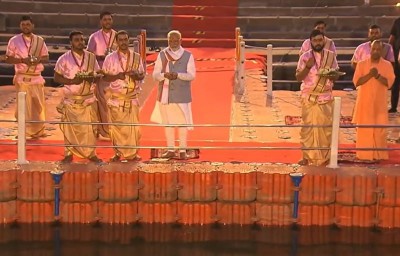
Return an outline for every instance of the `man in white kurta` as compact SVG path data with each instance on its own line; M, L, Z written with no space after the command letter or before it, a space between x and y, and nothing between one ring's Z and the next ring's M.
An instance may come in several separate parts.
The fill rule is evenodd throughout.
M43 63L48 62L49 57L48 50L43 38L32 33L34 26L33 22L30 16L22 16L20 23L20 28L22 33L15 36L9 40L6 52L6 62L15 65L15 74L13 82L18 92L26 92L26 121L45 121L45 106L44 87L45 81L41 74L44 69ZM28 123L26 126L26 135L32 138L38 138L44 136L44 123ZM17 118L18 108L15 114Z
M113 22L113 18L111 13L106 11L100 14L100 21L101 29L91 34L88 41L87 50L95 54L98 61L100 67L102 67L104 61L106 56L117 49L116 39L116 31L112 28ZM98 115L100 122L105 123L109 122L107 102L106 96L104 90L108 87L108 83L101 78L95 90L95 94L97 99L98 111ZM98 133L104 138L109 138L109 126L105 124L97 126L99 127Z
M129 125L139 123L139 102L138 98L140 91L140 85L139 81L144 78L143 65L142 66L140 55L129 49L129 37L127 31L119 31L116 36L116 40L118 45L118 50L108 55L105 60L103 66L103 70L105 74L104 80L110 82L106 92L108 100L107 102L109 109L109 115L111 123L126 123L127 125L109 125L110 137L112 142L115 147L114 150L115 154L110 160L113 162L119 161L123 157L129 161L141 160L137 148L129 148L139 146L140 134L140 127Z
M159 81L158 95L156 105L152 115L152 121L166 125L171 124L177 125L180 124L188 125L193 124L191 105L192 100L191 93L191 81L195 79L196 71L193 55L181 46L181 35L179 31L173 30L168 33L168 47L160 52L155 64L153 75L154 79ZM179 136L179 159L187 159L186 151L187 145L187 131L193 127L188 126L178 128ZM165 132L167 143L169 150L163 154L163 158L172 158L175 154L173 149L175 146L175 127L165 127Z
M95 131L97 126L89 123L97 122L96 107L96 98L94 93L96 78L95 79L96 72L100 69L94 54L84 50L84 40L82 32L76 31L70 32L71 50L66 52L56 61L54 78L56 82L64 85L63 90L63 98L57 109L61 115L61 122L76 122L76 124L60 124L60 127L64 134L64 142L66 145L65 156L61 163L70 163L73 159L73 154L81 158L86 158L95 163L100 163L101 161L96 155L94 146L96 142Z
M371 57L371 45L373 41L381 39L382 35L380 27L377 25L370 25L368 33L368 37L369 41L361 44L356 48L353 56L351 61L352 63L353 68L355 68L358 62L368 59ZM387 43L383 43L382 54L382 58L392 63L393 63L395 62L393 49L391 45Z

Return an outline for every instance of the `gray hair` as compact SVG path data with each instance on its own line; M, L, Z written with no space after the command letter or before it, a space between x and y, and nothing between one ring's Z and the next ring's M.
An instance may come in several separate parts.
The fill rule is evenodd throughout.
M178 35L181 40L182 36L180 32L181 31L176 30L172 30L168 32L167 36L169 39L171 35Z

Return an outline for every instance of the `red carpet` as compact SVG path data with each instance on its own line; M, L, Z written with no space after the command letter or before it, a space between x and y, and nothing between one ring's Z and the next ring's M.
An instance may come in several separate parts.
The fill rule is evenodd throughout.
M215 1L191 0L187 1L183 0L174 0L172 27L174 29L180 30L183 36L183 41L182 45L185 47L220 47L235 48L235 37L234 32L237 25L238 0L233 0Z
M237 147L252 147L256 148L263 147L297 147L300 145L285 143L239 143L217 142L209 142L191 141L192 146L211 147L226 147L231 149L221 149L217 150L205 149L201 150L199 161L227 162L232 161L257 162L271 162L294 163L300 158L300 153L296 151L256 150L237 150ZM64 149L62 147L40 146L27 146L27 159L30 161L55 161L60 160L63 156ZM12 160L17 158L16 146L2 146L0 149L0 160ZM112 148L99 148L97 151L98 156L107 161L113 154ZM63 141L41 141L29 141L28 144L63 144ZM140 146L157 146L162 145L163 141L143 141ZM144 160L149 160L150 154L150 149L141 149L140 154ZM103 141L98 143L98 145L105 146L111 146L110 142ZM78 163L80 158L75 158ZM84 163L86 160L82 160Z
M301 144L295 143L265 143L249 142L245 143L233 142L217 142L191 141L191 146L199 147L224 147L224 149L202 149L200 155L200 159L190 161L202 161L225 162L236 161L240 162L277 163L295 164L301 157L301 152L298 150L276 150L266 149L271 147L299 148ZM63 147L45 146L29 146L29 144L63 144L63 141L37 140L39 141L28 141L27 152L27 159L30 161L57 161L61 159L64 151ZM15 160L17 157L17 150L15 145L3 145L0 149L0 160ZM379 165L389 165L400 164L400 150L389 151L389 160L382 161ZM112 148L100 148L96 151L99 157L106 161L114 154ZM142 141L141 146L148 147L159 146L163 144L163 141ZM140 154L145 162L150 159L150 149L141 149ZM106 146L111 146L111 142L101 141L97 145ZM346 148L354 147L354 145L346 144L339 147ZM395 148L399 149L400 145L390 144L389 148ZM81 160L75 157L74 162L87 162L87 160ZM346 164L351 164L351 161L347 161ZM13 142L4 140L1 142ZM237 149L243 147L248 149ZM358 162L352 162L358 164L363 164Z
M193 53L196 63L196 67L197 71L196 78L192 84L192 92L193 100L192 105L194 124L230 124L231 102L234 71L234 67L235 63L233 59L234 53L234 49L203 49L187 49ZM206 140L229 141L229 128L225 127L221 128L209 127L195 127L195 130L189 132L189 140ZM150 116L155 104L157 91L155 86L152 92L146 103L141 110L140 119L142 123L150 123ZM164 140L164 132L162 127L147 127L143 129L142 137L143 141ZM148 61L152 61L156 59L157 53L152 56L149 56Z
M192 105L194 124L222 124L226 125L230 124L231 105L235 64L234 56L235 54L235 49L217 48L188 48L192 53L196 61L196 67L197 71L196 78L192 84L192 91L193 101ZM189 132L189 141L209 140L222 141L229 142L229 128L225 127L195 127L195 130ZM157 91L155 86L152 92L142 109L140 115L140 119L142 123L150 123L150 116L154 107ZM164 141L163 127L147 127L142 130L142 141ZM256 54L250 54L245 57L253 60L246 62L246 68L262 68L264 59ZM156 60L157 54L147 56L147 62L151 63ZM150 65L149 74L151 74L152 70Z

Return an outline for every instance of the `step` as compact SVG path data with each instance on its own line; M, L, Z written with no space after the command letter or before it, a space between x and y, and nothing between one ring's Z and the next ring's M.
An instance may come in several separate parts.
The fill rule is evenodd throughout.
M299 50L301 46L305 39L285 39L265 37L266 38L260 38L244 37L245 44L251 46L261 47L265 47L269 44L271 44L276 47L297 47ZM346 47L354 47L366 41L366 39L364 38L338 38L334 37L336 38L332 38L334 42L337 49L339 48Z
M117 0L119 1L111 0L88 0L84 2L87 4L122 4L151 5L161 5L172 6L173 4L173 0ZM68 1L62 0L41 0L37 2L50 2L69 3L74 3L78 4L83 2L80 0L66 0ZM36 2L35 0L22 0L22 2Z
M235 32L234 30L228 31L211 31L205 30L207 31L201 30L193 30L189 31L184 30L180 30L181 33L183 38L215 38L213 39L223 38L234 39L235 37Z
M335 0L294 0L290 1L284 0L267 0L269 1L261 0L243 0L239 2L239 7L254 6L258 6L281 7L308 7L333 6L359 6L364 5L365 1L363 0L343 0L339 1ZM392 0L370 0L370 5L393 5L396 3Z
M306 34L304 34L303 38L283 38L279 37L279 34L259 33L253 33L249 35L247 34L242 35L245 41L245 44L250 46L265 47L269 44L271 44L275 47L296 47L300 48L304 40L308 38ZM367 40L366 38L355 34L354 37L352 32L344 33L344 32L337 35L334 33L330 33L329 36L334 42L337 50L346 47L352 47L354 48ZM384 37L383 40L387 40Z
M246 39L268 39L273 38L278 39L283 41L290 40L295 40L302 41L309 37L309 31L291 31L290 33L283 31L265 31L261 30L247 31L242 29L241 35ZM335 40L346 39L353 39L358 40L360 39L365 40L367 31L331 31L328 27L327 32L327 36Z
M286 33L283 36L281 32L276 33L270 32L253 32L242 34L246 45L256 47L261 47L265 48L268 44L272 44L275 47L296 47L300 48L303 42L307 37L306 33L290 34ZM36 29L36 34L43 36L49 48L56 46L61 48L70 45L68 35L72 28L66 28L62 29ZM352 33L344 32L338 32L337 34L332 32L329 35L334 41L337 48L346 47L354 47L362 43L367 39L361 36L355 34L352 38ZM217 39L219 38L234 39L234 32L222 31L181 31L183 38L202 38ZM147 46L150 47L152 46L163 47L167 45L166 37L168 30L163 31L155 31L147 34ZM0 33L0 41L5 45L11 37L20 32L18 27L11 30L16 33ZM87 40L89 35L94 30L90 30L82 30ZM140 30L136 30L135 32L129 34L133 37L140 34ZM300 38L284 38L284 36L295 36ZM51 35L55 33L62 34L63 36Z
M101 12L106 11L110 12L114 14L138 14L142 15L151 14L160 14L171 15L172 11L172 6L158 5L116 4L86 3L57 2L27 1L18 1L4 0L3 3L7 5L7 9L3 12L20 12L23 10L30 10L30 12L49 13L86 13L95 14L99 15Z
M35 13L31 15L37 27L73 27L79 29L90 27L98 28L99 20L98 14L86 14L42 13ZM170 24L171 16L167 15L122 15L118 14L114 16L114 23L121 27L126 27L146 29L170 29ZM7 26L16 26L19 24L21 16L26 13L9 13L6 14L7 20Z
M288 32L295 31L301 31L309 33L314 26L315 21L324 20L328 26L328 31L365 31L366 34L370 24L376 24L380 25L383 31L390 31L392 23L398 16L388 16L382 17L366 16L362 17L354 16L321 16L305 17L279 16L274 17L258 16L245 16L247 17L240 16L238 19L238 26L245 31L284 31Z
M196 0L174 0L173 3L177 6L212 6L216 7L227 6L238 6L238 5L240 1L238 0L217 0L219 1L211 0L200 0L202 1Z
M320 6L312 8L303 6L301 7L269 7L263 6L241 7L238 10L238 16L286 16L301 17L324 16L400 16L400 8L393 5L367 6Z
M235 48L235 40L233 39L224 39L226 38L220 39L214 39L204 38L206 39L200 38L184 38L182 41L182 46L186 48L205 47L229 48Z
M182 15L178 15L173 17L172 24L175 29L187 28L189 27L195 30L214 31L219 31L224 30L228 31L230 30L234 31L234 30L237 25L236 17L204 17L200 16Z
M222 6L173 6L172 11L173 15L195 15L212 17L227 16L236 16L238 13L238 7Z
M58 44L70 44L68 34L73 30L77 29L73 27L53 28L42 28L36 27L34 33L40 35L46 39L46 42ZM146 30L147 36L147 40L150 41L154 40L154 38L162 38L166 40L169 29L153 30ZM20 33L20 27L8 27L8 33L0 33L0 42L4 42L6 44L9 39L13 36ZM134 28L128 26L124 27L119 27L118 29L129 31L128 32L131 38L140 35L141 29L139 28ZM90 34L98 30L98 28L81 28L80 31L83 32L84 36L87 40Z

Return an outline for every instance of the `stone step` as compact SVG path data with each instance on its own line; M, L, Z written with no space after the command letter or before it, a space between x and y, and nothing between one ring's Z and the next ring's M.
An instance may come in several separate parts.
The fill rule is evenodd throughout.
M323 16L399 16L400 12L400 8L393 5L365 6L364 5L358 6L353 6L320 6L312 8L303 6L299 7L272 7L262 6L242 7L238 9L238 16L289 16L300 17Z
M309 37L310 31L290 31L290 33L283 31L265 31L261 30L255 31L242 30L241 34L246 38L251 39L257 39L259 38L264 39L268 39L273 38L280 39L284 41L289 40L302 42L304 39ZM357 41L359 37L364 39L367 38L367 29L358 31L331 31L328 26L327 32L327 36L337 40L342 39L353 38Z
M240 27L247 44L263 48L267 43L271 43L275 46L294 46L299 47L304 39L308 37L311 29L316 21L323 20L328 24L327 35L335 40L336 46L341 47L356 46L365 40L370 23L381 25L384 35L387 39L394 20L400 15L400 8L394 7L393 1L383 0L371 0L369 6L364 6L364 0L345 0L341 1L325 0L299 0L293 1L273 0L269 1L259 0L241 1L239 3L237 26ZM46 37L47 44L69 45L68 35L72 29L78 29L83 31L86 37L99 28L99 12L105 10L115 13L114 22L116 30L125 29L133 36L139 34L141 29L147 29L148 45L158 47L166 46L166 35L172 26L172 13L174 9L172 0L160 1L141 0L137 1L125 0L116 2L109 0L103 1L99 0L89 1L84 3L78 0L56 1L42 0L38 1L28 0L3 0L0 6L0 31L5 31L4 35L0 34L0 44L5 44L12 35L20 32L18 25L21 16L30 13L33 17L36 26L35 33ZM201 31L192 31L188 28L184 32L184 36L193 39L207 38L212 39L224 38L230 39L234 32L222 32L218 30L203 35ZM215 23L225 18L224 14L232 15L222 11L220 17L215 18ZM181 7L183 11L191 6ZM189 20L194 16L186 18Z
M118 5L119 4L124 5L128 4L135 5L167 5L171 6L174 2L171 0L117 0L119 1L111 0L86 0L88 1L84 1L86 4L114 4ZM78 4L82 3L83 1L79 0L67 0L69 1L61 0L38 0L40 1L32 0L17 0L15 1L28 2L52 2L65 3L65 2Z
M45 28L56 28L73 27L78 29L87 28L98 28L99 20L98 14L84 14L52 13L32 13L31 15L34 21L35 26ZM130 27L134 29L162 29L166 30L170 29L171 16L165 15L126 15L116 14L114 17L114 23L120 27ZM7 26L18 26L20 21L21 16L27 13L16 12L12 13L10 12L5 14L7 19Z
M307 6L311 7L318 6L332 6L355 5L362 5L365 3L364 0L343 0L339 1L335 0L294 0L290 1L286 0L267 0L269 1L261 0L239 0L238 2L239 6L251 6L255 5L262 6L281 6L285 7L298 6ZM158 5L172 5L173 1L169 0L118 0L117 4L134 4L151 5L149 4ZM370 0L370 5L393 5L393 0ZM85 3L113 4L117 1L113 0L89 0ZM61 0L40 0L40 2L58 2L62 3L67 1ZM66 2L75 3L81 3L81 0L69 0ZM25 2L30 2L27 0L25 0Z
M310 31L316 21L323 20L328 24L328 33L336 32L357 34L358 38L362 33L366 36L369 24L377 24L381 26L384 33L388 34L391 28L393 22L398 16L384 16L380 17L368 16L361 17L355 16L318 16L297 18L290 16L257 16L247 17L238 17L237 25L242 29L242 33L253 33L262 32L277 33L281 32L284 37L298 38L290 35L302 33L300 38L308 37ZM44 29L54 29L52 33L48 34L43 31L42 34L57 36L66 36L72 28L89 31L95 31L98 27L98 14L61 14L53 13L49 14L39 13L34 13L32 16L35 22L37 31ZM153 30L165 33L170 29L171 25L172 16L164 15L115 15L114 22L116 27L130 31L138 31L141 29L147 29L150 34ZM11 29L18 27L20 18L23 13L6 13L7 23L7 32L16 32ZM188 16L187 20L192 19ZM224 17L219 18L223 21ZM157 32L156 36L160 36Z
M285 0L267 0L269 1L261 0L243 0L239 2L239 7L253 6L284 7L309 7L311 8L321 6L360 6L365 4L365 0L343 0L339 1L335 0L295 0L291 1ZM375 5L393 5L396 3L392 0L369 0L371 6Z
M54 1L50 2L42 1L21 1L3 0L3 4L7 6L4 10L6 12L21 12L21 10L30 10L30 12L49 13L82 13L95 14L99 15L101 12L106 11L116 14L138 14L142 15L151 14L159 14L172 15L172 5L154 5L156 4L148 5L135 4L129 3L125 4L117 3L110 4L98 3L90 3L82 2L76 3L68 1L69 2L58 2Z
M382 17L368 16L361 17L357 16L320 16L304 17L282 16L271 17L263 16L254 16L252 17L238 17L238 26L244 30L242 31L284 31L288 32L297 31L304 31L308 36L316 21L323 20L328 24L328 31L345 31L349 32L356 31L365 31L366 34L370 24L379 24L384 32L389 33L393 22L398 16L386 16Z
M98 14L103 11L108 11L117 14L138 14L142 15L151 14L162 14L166 15L177 14L195 14L202 15L202 10L206 10L207 8L194 12L189 12L190 7L172 7L172 5L157 5L153 4L149 5L134 4L130 3L126 4L116 3L112 4L96 3L77 3L71 2L21 1L3 0L2 2L7 6L1 11L8 12L19 12L25 9L32 12L49 13L79 13ZM266 6L242 6L238 9L235 7L220 7L217 11L218 16L229 16L237 14L240 16L310 16L315 15L326 16L379 16L383 15L390 16L394 16L399 15L400 9L394 5L356 5L333 6L315 6L311 8L307 6L286 7Z
M241 33L247 45L266 47L267 44L271 44L278 47L301 47L303 41L309 37L309 32L297 31L290 32L290 33L278 31L249 31L245 30ZM331 31L328 29L327 35L334 40L336 47L354 47L366 41L367 36L367 30L363 31ZM387 37L384 36L383 40L387 40Z

